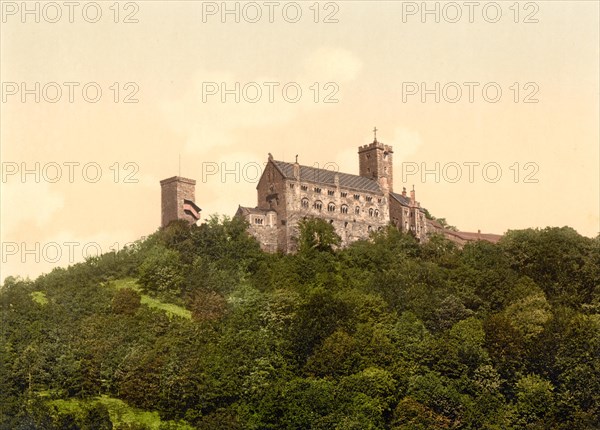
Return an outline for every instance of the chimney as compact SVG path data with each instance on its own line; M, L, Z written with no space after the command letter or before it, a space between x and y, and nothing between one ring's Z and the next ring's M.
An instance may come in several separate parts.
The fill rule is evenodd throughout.
M415 192L414 184L413 187L410 193L410 195L411 205L415 205L416 201Z
M403 197L406 197L407 196L406 187L403 187L402 194Z

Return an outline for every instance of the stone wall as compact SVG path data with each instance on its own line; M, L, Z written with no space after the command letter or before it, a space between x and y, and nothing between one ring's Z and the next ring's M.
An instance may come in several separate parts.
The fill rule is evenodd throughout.
M176 176L160 181L161 189L161 226L164 227L174 220L183 219L195 224L196 220L192 217L184 212L183 204L185 199L195 202L195 187L196 181L191 179Z

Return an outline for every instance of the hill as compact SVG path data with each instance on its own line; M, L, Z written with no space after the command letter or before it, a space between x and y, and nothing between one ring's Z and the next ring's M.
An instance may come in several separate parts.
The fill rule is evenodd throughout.
M498 243L472 242L460 249L441 236L422 244L390 227L344 249L336 249L339 240L326 222L308 219L302 223L297 255L264 254L241 220L212 218L200 227L176 222L129 248L30 280L7 278L0 292L2 323L0 351L0 429L370 429L600 429L600 238L584 238L568 227L509 231Z

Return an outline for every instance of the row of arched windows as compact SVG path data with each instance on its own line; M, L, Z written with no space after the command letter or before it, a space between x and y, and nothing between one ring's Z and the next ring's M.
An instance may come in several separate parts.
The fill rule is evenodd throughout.
M320 212L323 208L323 204L319 199L313 203L312 208ZM368 213L370 217L378 218L380 214L379 210L377 209L370 208ZM327 204L327 212L335 212L337 208L336 207L335 203L331 202ZM304 197L301 201L302 208L307 209L309 208L309 199ZM346 204L340 206L340 212L343 214L349 214L349 208ZM355 206L354 211L355 215L359 215L361 211L360 206Z
M369 211L369 216L372 217L379 217L379 210L377 209L370 208Z

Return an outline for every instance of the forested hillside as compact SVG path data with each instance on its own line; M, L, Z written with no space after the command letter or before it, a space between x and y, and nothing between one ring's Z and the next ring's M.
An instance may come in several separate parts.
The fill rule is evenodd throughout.
M600 429L600 238L584 238L568 227L509 231L497 245L481 242L468 244L462 250L438 236L423 245L391 228L341 251L336 249L337 238L328 224L317 220L304 221L297 255L266 255L247 234L243 221L213 218L199 227L175 223L135 246L30 280L7 278L1 291L2 332L0 343L0 429L7 429L341 429L503 429Z

